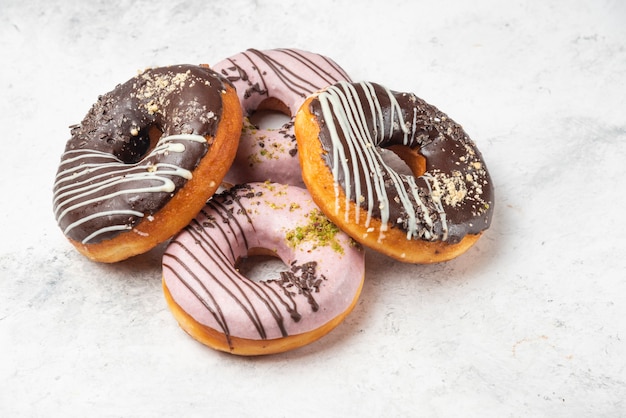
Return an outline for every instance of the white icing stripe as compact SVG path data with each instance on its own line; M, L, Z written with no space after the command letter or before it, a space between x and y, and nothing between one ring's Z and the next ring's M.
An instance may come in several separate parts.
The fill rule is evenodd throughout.
M103 182L108 180L113 181L116 179L111 178L110 171L105 170L110 169L110 165L96 164L84 164L80 166L85 168L85 170L73 172L71 170L67 170L69 175L61 179L55 183L55 187L65 182L68 182L77 178L85 176L84 180L71 183L57 188L56 193L55 203L63 197L79 190L79 187L94 182L104 179ZM145 172L147 166L132 166L125 170L121 169L115 172L117 176L126 176L130 175L134 172ZM158 166L163 167L165 166L175 168L175 165L159 163ZM105 172L101 174L93 175L93 173L104 170ZM70 193L61 193L68 189L70 189ZM87 154L84 158L90 158ZM59 174L60 175L65 174L65 171Z
M120 231L133 229L130 226L126 225L113 225L108 227L102 228L94 232L81 241L84 245L88 243L95 238L100 235L107 232Z
M65 152L62 156L62 160L59 166L67 165L71 164L83 158L83 155L86 149L78 149L76 150L70 150ZM112 154L94 150L90 150L93 154L93 158L102 158L106 160L110 160L118 162L122 162ZM75 157L71 158L65 158L66 156L71 154L79 154Z
M204 136L195 134L177 134L175 135L171 135L166 137L159 141L167 142L175 140L181 140L197 142L202 143L206 142L206 138Z
M55 190L53 202L54 212L59 223L70 213L85 206L103 203L119 195L140 195L146 193L172 193L175 189L175 184L171 177L180 177L188 180L192 178L192 172L171 163L150 163L151 159L158 161L160 154L179 153L185 152L185 144L176 141L206 142L204 135L182 134L161 138L154 149L143 159L141 164L126 164L114 156L101 151L89 149L69 150L63 156L62 166L72 165L59 171L55 183ZM129 215L136 217L143 217L144 213L128 208L123 208L116 210L104 210L87 215L66 226L64 231L66 235L76 227L96 218L111 216ZM87 243L96 237L107 232L130 228L126 225L109 225L93 232L83 239L82 243ZM101 174L92 175L100 170ZM97 194L104 191L102 195Z
M359 139L359 144L355 146L350 145L352 150L351 154L354 156L355 152L359 154L357 158L353 158L354 160L366 158L372 164L372 148L367 145L373 143L376 139L371 137L368 129L366 129L367 125L367 121L363 117L363 110L361 102L356 100L356 90L352 96L347 97L350 109L356 109L348 116L349 128L356 130L353 134ZM365 188L366 186L368 197L367 201L370 205L373 204L373 193L371 181L367 177ZM355 181L355 195L359 200L362 195L362 186L360 181ZM359 178L359 173L357 165L353 165L353 170L352 174L355 179ZM356 219L359 223L360 206L356 205ZM365 223L368 227L371 221L371 217L367 216ZM354 117L361 117L357 122ZM371 211L368 211L368 216Z
M155 187L146 187L121 190L97 197L96 198L88 199L76 204L65 208L64 210L57 214L57 219L59 222L69 213L79 208L92 204L106 201L120 195L131 195L145 193L166 192L170 192L174 191L175 185L169 178L155 178L153 179L162 181L162 185ZM58 207L55 213L57 213L60 208L65 207L66 203L84 198L88 195L96 192L105 187L101 187L78 195L66 201L63 205ZM109 185L111 186L117 186L124 183L135 181L137 179L130 179L126 180L118 180ZM123 214L124 210L119 210L118 213Z
M385 163L376 148L398 132L402 132L402 144L409 145L416 135L417 109L413 110L412 122L410 128L403 117L402 109L397 99L389 89L383 88L389 104L383 107L373 85L366 82L355 84L340 82L325 90L318 97L323 118L328 128L331 142L333 163L331 169L335 182L336 206L338 211L339 179L343 176L347 208L349 200L355 200L355 216L358 222L361 198L366 198L367 210L366 228L370 224L375 202L377 202L382 226L379 232L381 237L389 222L389 195L393 193L406 214L407 240L420 235L429 240L434 237L434 221L431 217L428 202L433 205L440 217L443 231L443 241L447 238L448 228L441 198L442 192L435 177L427 173L422 177L429 191L421 198L415 177L397 173L389 165ZM384 111L389 112L389 122L385 123ZM367 192L367 196L361 196L364 188ZM345 219L349 218L349 211L346 210ZM347 162L352 159L352 168ZM388 177L383 177L383 172L387 173ZM414 204L420 209L418 214ZM359 98L359 91L364 97ZM386 185L385 180L391 183Z
M441 200L442 192L439 186L439 182L431 175L429 173L426 173L421 177L425 180L429 190L429 196L431 196L432 200L441 219L442 224L443 234L442 240L446 241L447 235L447 229L446 214ZM430 184L428 180L432 181L434 188L434 192Z
M64 231L66 235L74 228L84 223L96 218L100 217L113 216L122 214L126 214L134 216L143 217L144 215L143 213L137 211L129 210L127 211L107 211L95 213L79 220L67 226Z
M407 180L408 180L411 191L413 195L414 200L419 204L421 209L424 216L424 220L429 227L431 227L435 224L429 214L429 210L424 203L419 197L418 192L419 189L417 185L414 177L408 176Z
M76 167L72 167L68 169L59 171L54 187L64 182L72 181L81 176L100 170L107 170L116 165L121 167L114 172L118 175L123 175L132 171L145 169L148 165L126 164L111 154L95 150L81 149L79 150L71 150L64 153L63 157L69 154L79 154L75 157L66 159L62 161L61 165L71 162L76 162L85 159L93 160L101 157L109 161L109 163L102 162L96 163L84 163L80 164L81 171L76 171ZM205 141L204 137L197 135L172 135L162 140L146 159L154 156L171 152L183 153L186 150L184 144L168 142L175 139L201 142ZM83 183L88 183L102 177L110 177L110 172L105 172L104 174L96 176L91 176L80 182L75 181L71 184L56 189L56 193ZM168 164L167 166L176 167Z

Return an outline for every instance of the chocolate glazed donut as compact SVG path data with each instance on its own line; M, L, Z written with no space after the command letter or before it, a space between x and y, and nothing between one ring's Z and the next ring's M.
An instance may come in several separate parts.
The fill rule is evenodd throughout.
M191 220L217 188L234 157L241 124L241 112L233 86L209 68L192 65L179 65L147 70L99 98L81 123L73 127L56 176L53 205L57 221L67 238L85 255L99 261L115 261L146 251L175 233ZM97 247L109 247L103 254ZM187 192L178 196L184 188Z
M316 202L327 215L356 240L402 261L424 263L448 260L467 250L490 225L493 211L493 185L482 156L462 127L436 108L411 93L394 92L376 83L352 83L340 82L310 98L301 108L296 123L296 134L301 155L304 179ZM407 163L413 174L398 174L382 158L380 148L392 149Z

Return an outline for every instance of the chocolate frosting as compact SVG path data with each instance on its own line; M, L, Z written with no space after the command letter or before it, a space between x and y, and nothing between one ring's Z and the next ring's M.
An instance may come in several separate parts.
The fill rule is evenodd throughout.
M493 185L482 156L462 127L436 108L411 93L395 92L375 83L350 83L340 82L321 93L311 102L310 109L320 123L319 139L324 150L323 159L348 199L358 204L357 217L364 216L367 225L372 217L381 219L384 227L399 228L407 232L407 238L457 243L467 234L478 234L490 226L493 209ZM404 146L418 151L426 159L426 172L418 176L396 173L383 159L378 149L394 146Z
M67 143L56 178L54 189L54 212L60 227L70 239L88 244L103 241L131 229L144 219L148 220L169 202L176 192L185 185L211 145L211 139L216 133L222 110L222 95L225 90L224 79L208 68L190 65L179 65L146 70L100 97L80 124L71 127L71 138Z

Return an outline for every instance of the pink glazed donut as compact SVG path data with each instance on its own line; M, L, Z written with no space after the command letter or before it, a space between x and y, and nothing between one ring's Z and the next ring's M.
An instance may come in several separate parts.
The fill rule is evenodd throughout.
M237 154L231 169L224 179L225 183L240 184L249 182L268 181L304 186L301 174L294 131L294 120L296 112L309 95L327 86L340 81L351 81L345 71L329 58L313 53L295 49L275 49L263 51L249 49L214 65L213 70L221 74L234 84L240 100L245 118ZM278 129L260 129L252 124L248 118L258 110L275 110L291 117L290 121Z
M195 339L214 349L241 355L257 355L277 353L300 347L318 339L336 327L353 309L358 299L364 279L364 250L327 219L317 207L306 189L266 182L238 185L213 197L197 217L169 243L163 257L163 288L168 306L182 328ZM243 276L237 268L239 259L258 254L268 254L278 257L287 267L276 279L255 281Z

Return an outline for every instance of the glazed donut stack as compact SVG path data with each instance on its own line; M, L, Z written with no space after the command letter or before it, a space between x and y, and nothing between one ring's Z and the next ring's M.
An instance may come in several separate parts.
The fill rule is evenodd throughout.
M84 255L98 262L115 262L140 254L166 242L162 265L163 292L168 305L181 327L195 339L215 349L241 355L257 355L283 352L315 341L336 327L356 306L365 276L365 247L401 261L415 263L445 262L467 251L490 225L493 212L493 185L480 151L458 123L412 93L397 92L373 82L353 82L344 70L328 57L296 49L247 50L210 66L182 65L148 69L100 97L80 124L73 126L54 183L53 212L66 238ZM286 266L277 278L255 281L245 277L238 269L241 260L261 253L279 258ZM278 129L260 129L249 120L256 111L269 109L283 113L291 119ZM385 151L394 153L407 165L409 172L400 172L384 157Z

